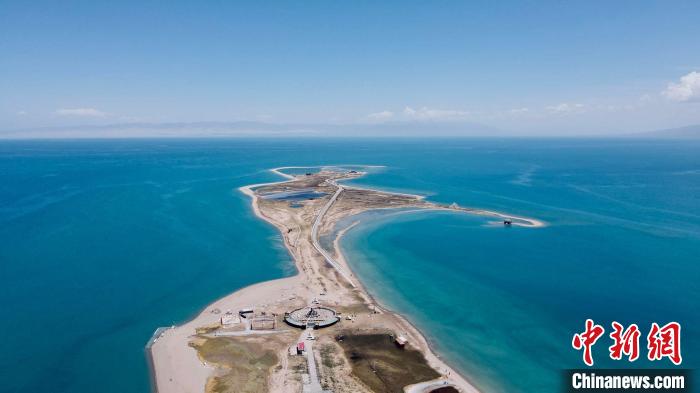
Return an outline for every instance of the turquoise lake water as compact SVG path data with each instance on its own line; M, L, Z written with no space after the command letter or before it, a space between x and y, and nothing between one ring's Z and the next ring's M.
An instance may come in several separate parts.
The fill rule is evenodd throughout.
M0 142L0 306L4 315L0 327L0 392L147 392L150 388L144 345L156 327L185 321L215 299L251 283L293 274L294 269L275 229L253 216L249 200L235 189L241 185L280 180L266 169L289 165L360 164L386 165L354 183L426 195L430 200L491 209L538 218L550 224L542 229L490 227L488 219L461 214L426 212L374 217L353 228L341 242L353 268L379 300L404 314L425 331L438 350L484 390L508 392L557 392L561 368L582 368L581 355L570 347L571 334L582 330L585 319L590 317L610 331L609 322L637 323L645 335L651 321L682 323L684 368L698 366L700 278L700 142L647 140L505 139L422 140L299 140L176 140L30 141ZM624 367L627 363L606 361L608 342L601 339L593 351L597 367ZM672 367L667 360L653 364L641 359L637 366Z

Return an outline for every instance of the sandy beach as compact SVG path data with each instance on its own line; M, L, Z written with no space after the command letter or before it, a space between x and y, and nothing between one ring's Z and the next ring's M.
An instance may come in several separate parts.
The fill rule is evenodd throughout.
M452 386L457 392L479 392L468 380L433 352L424 336L405 318L385 308L369 295L352 271L339 246L340 240L349 227L338 232L332 242L332 250L318 249L318 235L330 234L339 220L373 209L393 209L400 208L449 210L513 220L513 225L540 227L546 225L538 220L489 211L436 204L416 195L392 193L347 186L339 182L365 175L355 171L344 172L322 171L315 173L294 176L284 173L285 167L270 170L286 180L243 187L239 190L252 198L252 208L257 216L278 228L285 244L296 265L298 273L292 277L256 284L239 290L209 305L194 319L182 325L165 330L153 339L150 351L156 388L159 393L176 393L214 391L245 391L302 392L312 388L305 366L320 356L323 361L318 368L320 385L335 392L372 392L374 381L363 376L361 367L348 360L338 337L348 335L364 336L381 334L404 337L409 343L407 347L421 355L416 361L417 367L424 363L435 372L428 381L415 380L403 389L412 392L429 392L439 386ZM301 331L279 322L270 331L260 332L241 326L227 327L222 325L222 315L235 315L240 310L250 308L263 315L278 318L291 310L314 304L328 306L347 316L331 328L314 331L313 346L323 348L304 362L290 351ZM220 353L215 345L255 346L255 351L266 351L271 359L255 383L246 379L245 370L236 370L241 362L234 356ZM291 203L273 198L283 193L306 192L312 189L324 196Z

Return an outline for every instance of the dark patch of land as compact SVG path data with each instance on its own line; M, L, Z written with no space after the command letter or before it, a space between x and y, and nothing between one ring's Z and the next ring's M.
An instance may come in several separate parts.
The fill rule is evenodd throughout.
M459 391L455 388L451 386L446 386L448 387L441 387L435 390L433 390L429 393L459 393Z
M262 196L282 192L289 192L305 190L313 190L322 191L326 190L332 192L336 189L332 186L326 183L326 180L330 178L338 177L338 174L324 172L306 176L296 176L293 180L274 184L270 184L256 188L254 190L257 194Z
M398 348L388 333L362 334L353 334L346 332L339 343L352 367L352 374L365 384L373 391L379 393L402 393L404 386L437 378L441 375L428 365L422 353L413 349Z

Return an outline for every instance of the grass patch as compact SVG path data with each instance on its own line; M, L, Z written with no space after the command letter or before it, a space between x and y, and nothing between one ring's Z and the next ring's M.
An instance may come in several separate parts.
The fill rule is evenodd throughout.
M249 393L267 391L267 380L272 367L278 363L278 358L274 352L264 349L260 344L245 341L231 337L216 337L195 341L191 344L206 362L216 364L225 370L224 373L210 379L207 384L206 391L213 393L227 393L232 392Z
M196 334L200 335L212 333L220 328L220 327L219 323L214 325L206 326L196 328Z
M329 369L332 369L337 366L342 365L342 363L335 358L336 352L335 347L331 344L324 344L320 350L321 359L323 366Z

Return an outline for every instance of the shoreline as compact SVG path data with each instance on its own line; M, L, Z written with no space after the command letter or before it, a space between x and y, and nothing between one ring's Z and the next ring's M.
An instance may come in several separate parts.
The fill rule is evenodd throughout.
M238 190L251 198L251 206L256 217L274 225L280 232L286 249L292 258L296 271L295 275L249 285L221 298L210 304L190 320L176 327L156 330L146 349L149 362L153 390L162 393L173 393L197 391L203 391L209 379L217 371L198 356L197 351L187 344L196 331L197 325L201 327L216 321L216 317L212 318L212 313L220 307L231 309L253 304L252 299L259 303L280 302L280 294L284 298L283 287L297 287L307 276L302 255L297 255L301 227L297 233L297 238L293 240L289 234L292 230L264 214L260 208L260 197L254 192L254 188L277 185L293 181L298 177L283 172L284 169L309 167L279 167L268 170L284 178L280 181L255 184L239 187ZM395 326L402 328L425 358L430 366L442 375L435 382L449 382L464 392L479 393L478 389L468 381L466 377L447 363L424 333L405 316L392 310L370 294L351 269L339 245L343 236L359 222L355 222L346 228L338 231L332 241L333 250L340 265L354 277L357 284L355 288L365 304L396 320ZM502 213L484 210L462 208L452 204L450 207L426 201L424 205L416 206L405 212L425 211L429 210L468 213L478 215L521 220L517 225L529 227L539 227L546 226L542 221L528 218L511 216ZM175 370L188 370L188 376L178 376L178 383L174 384L173 378L168 378L164 373L177 374ZM348 213L348 218L375 209L359 207ZM375 190L337 184L331 181L338 189L376 191ZM419 195L391 193L382 191L382 193L407 196L423 201L424 197ZM344 275L340 267L328 262L337 273ZM319 217L319 221L327 209L334 203L332 199ZM327 226L334 227L338 222L331 219ZM318 168L333 167L328 164ZM353 167L367 167L360 165L353 165ZM406 386L407 390L416 390Z
M359 278L357 281L368 298L375 307L380 309L385 313L390 314L417 332L427 348L429 352L424 355L432 355L440 362L447 366L448 370L461 377L471 385L474 390L467 390L467 392L474 393L481 393L474 385L472 385L464 375L464 370L458 370L449 363L435 347L434 340L409 319L408 317L386 305L381 299L371 294L366 288ZM338 231L336 236L333 241L333 250L346 267L353 273L353 276L357 277L345 257L340 244L344 236L352 229L362 224L362 220L356 220L348 226ZM436 211L440 211L443 209L411 209L389 214L401 215L410 213Z

